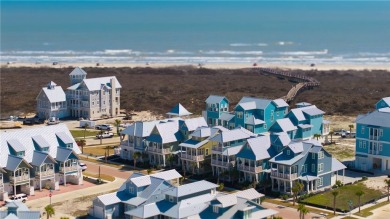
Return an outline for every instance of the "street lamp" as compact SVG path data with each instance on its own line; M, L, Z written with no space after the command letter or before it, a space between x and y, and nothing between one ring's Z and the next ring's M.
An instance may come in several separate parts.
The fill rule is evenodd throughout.
M51 201L52 193L52 189L50 188L49 192L50 202L50 206L52 203L52 199Z

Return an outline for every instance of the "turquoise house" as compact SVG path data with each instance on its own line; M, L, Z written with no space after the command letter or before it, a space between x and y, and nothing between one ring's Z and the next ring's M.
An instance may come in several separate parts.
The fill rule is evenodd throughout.
M227 113L229 110L229 100L225 97L224 96L210 95L206 100L206 109L207 110L203 111L203 116L206 120L207 124L210 126L215 126L222 125L221 116L223 113Z
M381 172L389 174L390 172L390 107L383 107L385 108L380 108L370 113L363 115L359 115L356 120L356 143L355 168L360 169L364 171ZM384 98L376 104L376 107L382 106L382 103L386 103L385 98Z
M375 106L377 108L375 109L387 108L385 107L390 107L390 97L385 97L383 98L379 101L377 102Z

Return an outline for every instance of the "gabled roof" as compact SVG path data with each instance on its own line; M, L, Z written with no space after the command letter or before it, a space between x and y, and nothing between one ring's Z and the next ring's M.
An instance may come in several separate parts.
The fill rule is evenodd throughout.
M160 120L157 120L153 121L146 121L144 122L138 121L130 125L120 133L125 134L132 136L141 137L148 137L151 133L156 124L160 123L162 121Z
M45 139L42 135L35 135L37 136L32 136L33 141L41 148L45 148L50 147L50 145Z
M288 145L288 149L289 147L291 151L296 154L299 153L303 152L303 146L302 142L298 142L296 143L292 143Z
M49 88L52 87L57 86L57 84L55 82L51 81L45 86Z
M235 114L224 112L223 112L220 117L221 120L224 121L228 121L232 120L235 116Z
M179 144L179 146L184 147L186 147L196 149L203 146L204 145L210 141L208 139L202 140L204 141L199 141L191 139L189 139L184 142Z
M82 68L78 67L77 67L68 75L87 75L87 74Z
M209 206L209 202L213 200L215 197L215 195L207 194L203 194L205 195L200 195L182 200L176 204L171 207L162 214L164 215L173 218L192 218L197 216ZM158 202L158 206L162 209L167 208L165 207L160 206L160 203L162 204L168 202L165 200L159 203ZM168 205L165 206L169 206L169 203Z
M132 178L129 180L134 183L135 186L139 187L143 187L151 184L151 180L149 175L145 175L147 176L143 176Z
M8 155L7 163L5 167L5 169L11 171L15 171L19 166L23 161L29 168L32 168L32 166L25 160L23 158L11 155Z
M112 193L106 194L98 196L97 199L101 201L105 206L114 204L119 203L122 201L127 200L128 198L125 193L126 192L114 192Z
M48 87L43 87L41 92L43 91L46 96L48 99L50 103L61 102L62 102L66 101L66 97L65 93L62 88L61 86L54 86L54 87L49 89ZM38 96L39 98L39 95Z
M299 124L298 127L304 129L308 128L312 128L313 126L314 125L306 124Z
M72 149L68 148L58 147L57 152L56 160L62 162L63 162L69 159L69 156L73 153L77 158L77 155Z
M376 103L377 105L380 101L384 101L389 107L390 105L390 95L389 97L385 97L381 99L381 100Z
M8 145L12 147L15 152L19 152L26 151L26 147L22 144L16 139L10 139L6 142L8 142Z
M261 160L270 158L276 154L276 153L271 146L270 137L271 136L258 136L260 137L246 139L248 140L245 146L241 148L240 152L236 155L236 157L247 158L245 159L256 160ZM251 149L249 151L246 146L247 146Z
M189 136L193 137L197 137L201 138L210 137L211 135L211 128L209 127L199 127Z
M298 121L305 121L306 119L301 109L299 108L294 108L296 109L291 109L291 111L290 112L295 116Z
M297 142L293 142L288 145L288 148L293 151L294 155L293 157L287 156L285 156L283 152L286 148L281 152L277 155L269 160L269 162L276 163L278 163L286 165L292 165L304 157L309 152L312 147L321 146L321 144L317 141L313 139L304 141Z
M115 87L118 88L122 88L121 85L115 76L110 76L106 77L102 77L96 78L84 79L79 85L77 84L74 85L70 87L68 87L68 90L71 90L78 89L83 83L89 91L97 91L102 89L102 85L107 86L107 88L111 89L111 79L114 79L115 81Z
M134 209L128 210L130 211L125 212L125 214L133 216L139 218L148 218L160 215L161 213L161 212L156 204L157 203L149 203Z
M244 103L251 103L250 105L246 105L244 106L248 109L264 109L270 104L272 100L268 99L263 99L251 97L243 97L239 102L236 107ZM254 102L254 106L253 104Z
M215 184L204 180L200 180L202 181L198 181L191 183L179 186L180 187L175 187L171 189L168 190L165 194L175 197L180 197L192 194L196 194L196 193L208 190L214 189L218 187L219 186Z
M274 144L278 142L283 146L287 146L291 141L291 139L287 133L283 132L278 132L280 133L273 133L269 136L271 136L271 142L272 140L271 144Z
M293 124L289 118L285 118L281 119L278 119L272 126L270 130L274 131L277 124L279 126L282 132L287 132L297 130L297 127L293 125Z
M40 166L44 163L46 159L48 159L52 161L52 163L56 163L56 162L49 154L42 152L38 151L34 151L33 156L33 158L31 164L35 166Z
M74 140L68 135L64 132L59 132L57 133L56 134L56 135L63 143L68 144L73 143Z
M242 139L246 139L255 135L252 133L253 134L247 133L250 131L244 131L241 129L232 129L234 130L230 130L222 132L211 138L211 139L209 140L223 143L233 141Z
M11 154L7 141L11 139L16 139L26 148L24 158L28 163L31 163L33 158L33 153L36 147L35 147L33 139L37 139L36 136L41 135L37 138L43 138L46 143L41 143L45 145L48 143L49 147L47 152L51 157L56 158L58 149L60 144L59 139L56 134L61 132L67 135L72 141L72 150L77 154L81 153L80 149L74 140L69 130L65 124L57 124L59 125L31 127L27 129L9 130L1 132L0 139L0 167L4 167L7 165L8 155Z
M170 170L169 170L156 173L149 175L157 178L163 179L167 181L175 179L180 178L183 176L174 169Z
M298 107L303 107L310 106L313 104L306 102L302 102L294 104Z
M277 99L273 100L273 101L278 108L283 107L288 107L289 106L287 102L282 99Z
M187 116L193 114L191 113L184 107L179 103L171 109L168 113L166 113L167 115L180 116L178 117L183 116Z
M342 169L346 169L347 167L342 163L335 158L332 158L332 170L331 170L332 172L342 170Z
M207 123L204 117L197 117L195 118L186 119L185 118L184 123L189 131L195 131L197 128L202 127L207 127Z
M225 96L211 95L206 99L206 101L205 102L210 104L211 102L211 104L214 103L219 103L224 99L226 99L229 103L229 101Z
M312 105L310 106L298 108L302 110L302 112L308 115L312 116L317 115L321 115L325 114L325 112L319 109L314 105Z
M258 192L253 188L249 188L251 189L248 189L236 192L237 193L232 193L234 194L238 197L243 198L248 200L252 200L263 197L264 195Z
M384 127L390 127L390 108L381 108L383 109L376 110L370 113L363 115L359 115L356 120L356 123L360 124L377 126Z
M251 115L253 116L251 116L246 120L246 124L252 125L256 125L262 124L266 123L262 120L255 118L255 116Z
M228 156L235 155L240 152L240 151L242 148L244 144L243 142L241 145L233 146L231 146L224 148L223 152L222 150L222 155Z
M168 120L168 122L162 122L156 125L155 128L158 131L159 135L155 134L151 134L147 139L149 141L163 143L163 144L168 143L175 142L181 140L183 137L180 131L179 132L179 127L178 120Z

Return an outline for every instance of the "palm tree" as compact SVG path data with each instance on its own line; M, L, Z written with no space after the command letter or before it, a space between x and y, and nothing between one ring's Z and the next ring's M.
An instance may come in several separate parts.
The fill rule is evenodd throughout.
M89 128L89 124L87 123L85 123L83 127L84 127L84 140L86 137L86 129Z
M82 139L77 142L79 142L79 146L81 146L82 151L82 155L84 153L83 150L84 146L86 146L86 140L84 139Z
M334 214L335 216L336 202L336 198L339 194L339 191L335 190L330 193L332 194L334 199L333 200L333 208Z
M195 170L197 167L197 163L193 162L192 161L190 165L191 167L193 176L195 174Z
M334 131L330 131L329 134L331 138L330 144L331 142L331 145L333 141L332 138L333 134L334 136Z
M136 167L136 163L139 158L141 157L141 153L137 151L138 152L134 152L133 155L134 169Z
M361 189L360 191L356 192L355 195L358 196L359 211L360 214L361 197L362 195L363 197L364 193Z
M147 174L150 175L151 174L153 170L150 168L148 169L147 170Z
M296 203L299 194L303 189L304 185L302 183L298 182L296 182L292 188L293 198L293 206L295 206L295 201Z
M170 170L172 168L172 164L174 160L174 158L172 154L168 154L166 157L166 161L168 162Z
M354 127L354 125L352 124L349 125L350 131L350 136L352 136L352 130Z
M299 204L297 210L299 213L299 218L301 219L303 214L302 215L302 211L305 207L305 205L301 204Z
M314 137L318 140L321 136L321 134L314 134Z
M47 219L48 219L54 215L55 213L55 211L52 205L47 205L45 208L46 216L47 214Z
M117 135L120 136L120 132L119 127L121 123L121 120L117 119L115 121L115 125L117 129Z
M390 199L389 201L390 195L390 179L385 179L384 181L386 185L387 189L388 200L387 200L389 203Z
M310 213L309 212L309 210L305 207L304 207L301 212L302 212L302 219L304 219L306 214Z

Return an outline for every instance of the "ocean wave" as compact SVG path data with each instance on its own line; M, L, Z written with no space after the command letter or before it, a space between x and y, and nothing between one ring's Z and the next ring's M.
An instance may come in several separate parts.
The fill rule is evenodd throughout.
M218 51L214 50L204 51L200 50L199 53L203 54L214 55L220 54L227 55L261 55L264 53L261 51L240 51L224 50Z
M306 55L324 55L328 54L328 50L326 49L319 51L293 51L285 52L281 52L278 54L285 55L291 55L295 56L295 55L299 56Z
M282 46L287 45L292 45L295 43L291 41L280 41L275 44L277 44Z
M258 46L268 46L268 44L264 43L257 43L253 44L249 43L233 43L229 44L229 46L234 47L243 47Z

